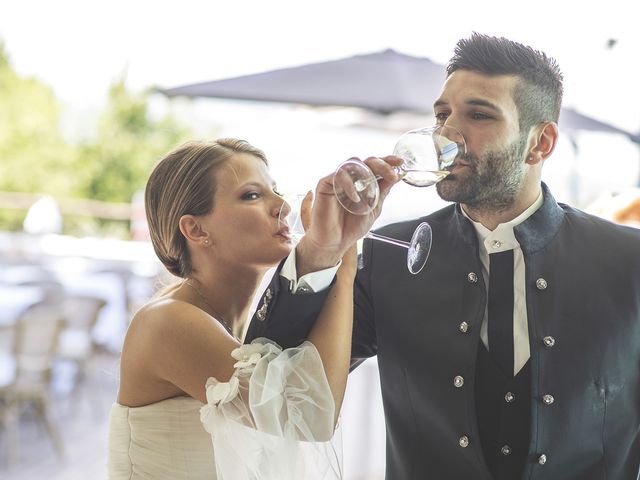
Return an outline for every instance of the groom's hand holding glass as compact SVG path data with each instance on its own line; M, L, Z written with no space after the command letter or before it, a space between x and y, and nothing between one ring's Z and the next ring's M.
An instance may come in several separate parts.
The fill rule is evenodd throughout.
M379 198L375 208L365 215L354 215L343 208L336 198L334 186L334 182L340 182L340 178L337 178L332 174L321 179L317 186L314 204L311 214L311 225L296 248L296 267L298 278L308 273L332 267L336 265L350 246L367 234L374 222L380 214L384 199L389 192L391 187L400 180L395 167L402 165L402 159L394 156L388 156L383 158L370 157L363 161L378 178Z

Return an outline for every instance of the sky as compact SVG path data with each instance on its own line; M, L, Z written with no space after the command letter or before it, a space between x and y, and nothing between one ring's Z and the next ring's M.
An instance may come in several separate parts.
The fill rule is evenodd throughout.
M142 89L152 86L169 87L374 52L390 48L407 54L429 58L438 63L447 63L456 41L474 31L511 38L546 52L558 61L565 76L565 105L629 131L640 132L640 27L628 0L535 2L458 0L453 2L330 0L319 2L272 0L203 1L95 0L30 0L0 1L0 36L19 74L36 77L52 87L69 112L88 112L102 106L109 84L124 73L131 89ZM270 145L298 141L325 143L286 121L282 111L265 123L261 112L254 116L262 122L254 137ZM233 123L234 114L243 118L232 132L248 124L249 106L221 102L219 122ZM585 147L589 152L603 141L598 137ZM308 111L304 121L310 125L318 119ZM274 117L280 129L266 128ZM379 141L390 142L389 137L378 137ZM272 147L277 154L285 147ZM628 156L627 150L614 156ZM365 135L367 143L373 136Z
M449 58L456 40L474 31L505 36L545 51L558 60L566 76L565 104L571 106L627 129L640 130L640 97L635 88L640 81L640 29L637 22L638 13L630 10L632 2L621 0L570 2L536 3L490 0L484 2L457 0L440 9L425 1L396 0L392 2L331 0L320 2L243 0L232 2L192 0L173 1L123 0L102 1L90 0L32 0L6 1L0 2L0 33L19 73L36 76L51 85L63 100L79 107L99 104L112 80L125 71L131 87L138 88L153 85L167 87L331 59L390 48L443 63ZM606 48L609 38L617 41L613 48Z

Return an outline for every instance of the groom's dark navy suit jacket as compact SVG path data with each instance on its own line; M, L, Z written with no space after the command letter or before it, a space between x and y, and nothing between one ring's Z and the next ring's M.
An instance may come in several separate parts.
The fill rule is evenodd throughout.
M514 231L522 248L526 267L526 297L530 344L530 439L523 479L550 480L634 480L639 478L640 452L640 230L618 226L555 202L545 185L543 206ZM427 220L433 228L433 246L427 267L418 275L411 275L406 269L406 250L366 239L362 263L356 282L353 359L378 356L387 429L387 480L491 480L479 440L474 384L480 329L487 299L474 228L454 204L424 218L387 226L380 231L387 236L408 240L420 221ZM298 345L307 335L327 292L293 295L286 280L276 274L270 286L270 298L263 298L262 320L254 316L247 340L265 335L286 347ZM463 387L453 385L456 375L464 378ZM552 394L555 402L546 405L542 397ZM468 329L459 328L466 321Z

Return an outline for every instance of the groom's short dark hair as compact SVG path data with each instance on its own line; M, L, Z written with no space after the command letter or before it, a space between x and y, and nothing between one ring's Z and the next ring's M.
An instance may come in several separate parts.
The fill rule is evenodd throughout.
M454 54L447 66L447 76L458 70L476 71L488 75L516 75L520 80L514 91L514 100L518 109L520 131L527 131L533 126L543 122L558 122L563 92L563 76L556 61L542 52L502 37L493 37L474 32L470 37L458 41L454 50Z

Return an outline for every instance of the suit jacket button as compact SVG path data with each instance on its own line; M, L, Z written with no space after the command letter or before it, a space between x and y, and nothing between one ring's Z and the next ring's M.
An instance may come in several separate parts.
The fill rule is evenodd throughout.
M544 465L547 461L547 456L544 454L540 454L538 458L538 462L540 465Z
M468 437L469 436L463 435L459 440L459 446L463 448L467 448L470 442L470 441Z
M467 276L468 282L473 283L477 283L478 279L478 277L476 273L474 272L470 272Z
M501 451L502 455L507 456L511 454L511 449L509 445L504 445L503 447L502 445Z
M549 394L545 394L542 398L544 404L546 405L550 405L554 403L554 398L553 396Z
M553 347L555 344L555 338L551 336L546 336L543 338L543 342L546 347Z
M546 280L545 279L541 277L536 280L536 288L541 291L546 289L548 285Z
M464 384L464 379L463 377L458 375L454 377L454 386L457 388L459 388L463 386Z

